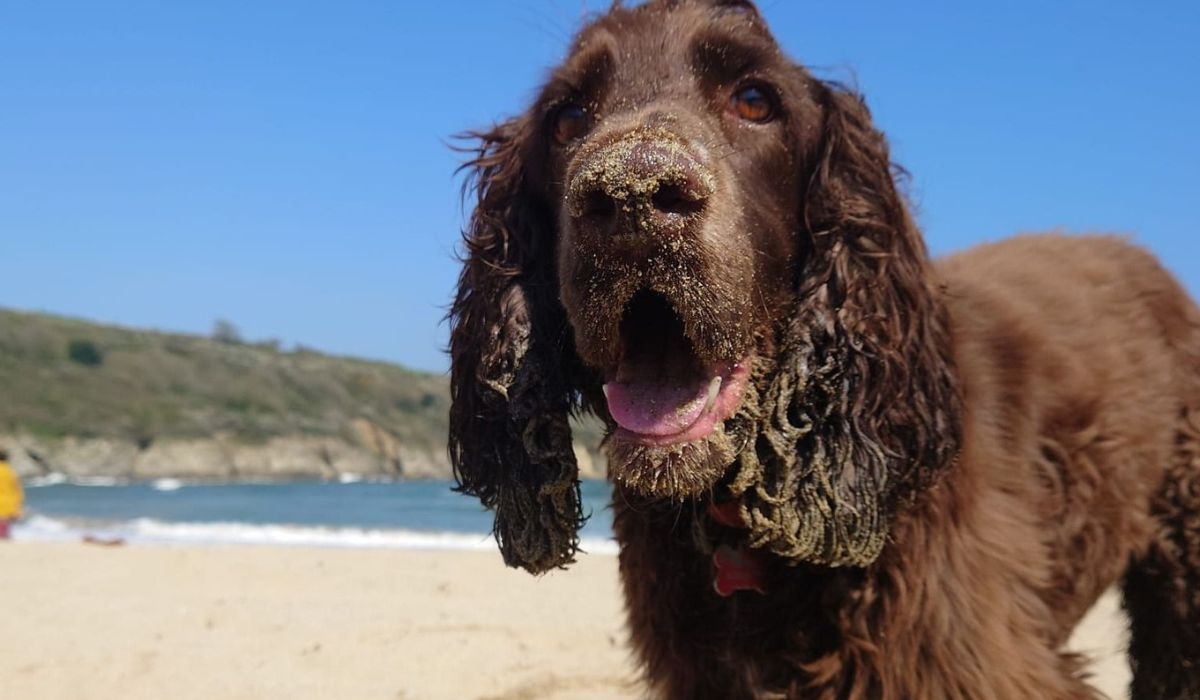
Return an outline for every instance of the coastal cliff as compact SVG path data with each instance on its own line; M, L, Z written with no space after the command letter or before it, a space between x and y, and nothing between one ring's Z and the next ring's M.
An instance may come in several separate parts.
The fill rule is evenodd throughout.
M445 449L449 400L447 377L380 362L331 356L305 349L283 351L276 342L245 343L227 333L213 338L129 329L46 315L0 310L0 446L8 449L13 466L24 475L59 473L69 476L144 479L171 477L203 480L368 477L397 478L450 478L451 472ZM603 477L603 463L594 451L600 435L594 423L577 426L579 463L584 477Z

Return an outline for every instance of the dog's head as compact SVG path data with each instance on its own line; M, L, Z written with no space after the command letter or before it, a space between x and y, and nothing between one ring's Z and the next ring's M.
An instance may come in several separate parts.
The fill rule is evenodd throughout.
M465 264L453 310L451 454L461 486L497 510L496 532L507 561L537 571L561 565L573 556L580 513L567 415L577 408L593 411L607 421L610 478L632 496L681 503L723 488L739 498L754 543L789 557L831 564L862 564L877 555L896 488L945 463L958 432L943 315L927 282L925 249L896 191L885 141L857 95L814 77L786 58L750 2L710 0L661 0L630 9L616 8L584 28L527 113L482 134L473 166L478 200L466 238Z

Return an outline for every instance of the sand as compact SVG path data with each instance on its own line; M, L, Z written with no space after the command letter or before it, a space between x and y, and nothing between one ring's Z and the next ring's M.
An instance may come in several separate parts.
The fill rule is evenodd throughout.
M588 555L570 570L535 578L503 568L494 553L441 551L142 545L107 548L82 543L0 542L0 697L146 700L203 698L504 699L602 699L641 698L625 643L614 556ZM1075 648L1105 651L1096 683L1115 698L1122 698L1128 670L1113 651L1123 628L1112 599L1106 599L1081 630Z

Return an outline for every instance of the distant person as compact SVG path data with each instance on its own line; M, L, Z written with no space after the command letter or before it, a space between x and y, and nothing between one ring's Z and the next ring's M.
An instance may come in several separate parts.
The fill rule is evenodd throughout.
M6 540L10 538L11 523L21 516L24 496L20 481L15 472L8 462L8 452L0 448L0 540Z

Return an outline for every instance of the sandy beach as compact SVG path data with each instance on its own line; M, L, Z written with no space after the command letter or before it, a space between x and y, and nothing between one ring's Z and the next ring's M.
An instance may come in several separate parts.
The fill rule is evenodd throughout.
M42 699L120 698L126 700L245 698L464 699L613 699L642 697L625 644L615 556L585 555L574 568L537 579L503 568L496 553L480 552L263 547L137 545L107 548L81 543L16 542L0 544L0 676L4 697ZM1099 654L1095 682L1113 698L1123 698L1129 672L1119 654L1123 625L1111 595L1094 611L1074 639L1074 648Z

